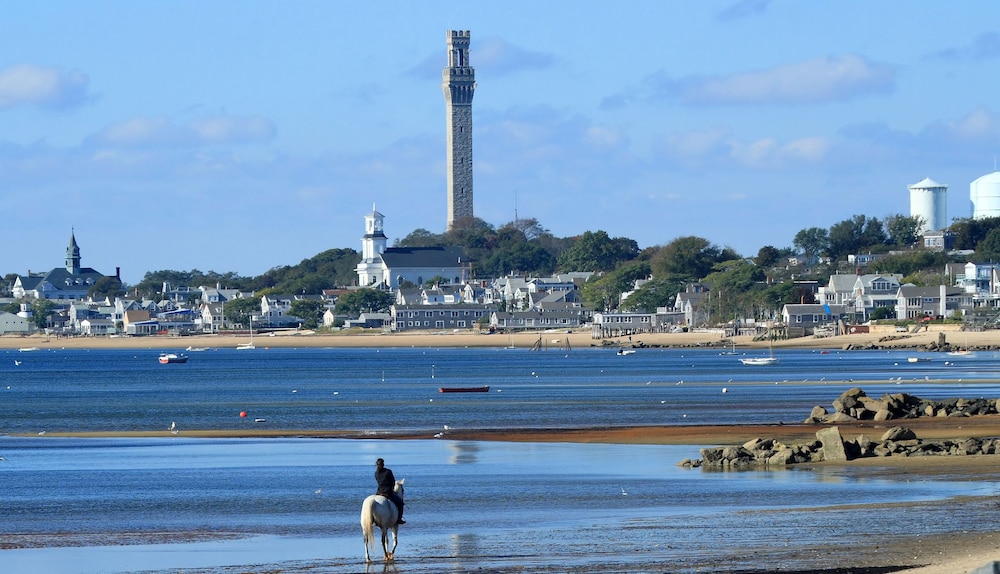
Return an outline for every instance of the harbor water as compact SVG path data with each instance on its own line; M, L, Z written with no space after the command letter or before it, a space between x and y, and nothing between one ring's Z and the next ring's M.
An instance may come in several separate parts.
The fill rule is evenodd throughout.
M698 457L698 447L449 441L448 430L800 422L814 405L827 405L848 387L860 386L870 395L901 391L923 397L1000 397L1000 355L980 352L965 358L931 354L911 363L912 352L857 352L781 351L777 366L744 366L733 356L706 349L642 349L625 357L604 349L265 349L248 351L224 349L190 352L187 364L158 364L159 350L53 350L0 352L0 535L3 572L41 572L256 571L278 564L284 572L364 572L359 513L361 500L374 489L374 458L382 457L406 483L408 524L402 530L395 568L412 573L531 567L558 572L580 568L633 571L652 564L669 565L668 572L695 572L723 556L739 557L747 570L759 563L802 566L814 544L834 537L845 547L878 537L889 542L903 523L911 534L938 534L967 529L992 508L977 502L943 508L938 501L995 495L998 483L946 476L922 481L892 480L867 469L848 466L723 473L677 468L680 459ZM275 438L211 439L184 436L188 430L357 430L361 439ZM51 436L59 432L164 431L155 438L71 438ZM403 431L441 435L431 440L378 440L377 435ZM880 518L859 531L855 517L858 508L878 505ZM439 387L490 385L489 393L439 393ZM768 551L747 558L747 540L763 541ZM919 522L910 514L924 504Z

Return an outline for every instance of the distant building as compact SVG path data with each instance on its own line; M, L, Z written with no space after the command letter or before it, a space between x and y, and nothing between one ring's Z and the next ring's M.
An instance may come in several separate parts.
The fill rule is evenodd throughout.
M447 229L451 230L456 220L473 217L472 103L476 85L474 68L470 65L469 52L471 36L468 30L463 31L449 30L447 34L448 64L443 71L442 88L446 102L447 134Z
M947 185L938 183L928 177L919 182L908 186L910 194L910 217L920 217L921 223L920 233L942 230L947 226Z
M973 219L981 219L993 217L1000 217L1000 171L995 171L974 180L970 185L970 199L972 203L973 211Z
M104 278L104 275L89 267L82 267L80 249L75 238L75 232L71 232L71 238L66 251L65 264L64 268L55 268L45 273L22 275L16 277L12 290L12 295L17 298L49 299L59 301L69 301L85 299L89 291L98 280ZM119 277L119 270L116 268L116 277Z
M442 278L444 284L461 284L464 280L465 269L464 252L460 247L402 247L390 248L386 247L386 237L383 231L384 216L373 207L372 212L365 216L365 226L366 232L362 239L362 259L356 267L359 286L380 289L395 290L407 282L419 287L434 277Z

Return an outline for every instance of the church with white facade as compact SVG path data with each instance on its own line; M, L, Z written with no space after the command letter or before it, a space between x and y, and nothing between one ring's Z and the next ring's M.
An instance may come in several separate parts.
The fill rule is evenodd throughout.
M408 283L418 286L435 277L440 277L445 284L461 284L466 279L465 274L464 251L459 247L387 247L387 239L383 230L384 216L373 207L372 212L365 216L365 234L362 238L362 259L356 267L359 286L396 291L400 286Z

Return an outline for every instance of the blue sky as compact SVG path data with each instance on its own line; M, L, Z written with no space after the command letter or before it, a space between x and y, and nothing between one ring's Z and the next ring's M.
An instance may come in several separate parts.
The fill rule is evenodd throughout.
M448 29L469 29L477 84L474 106L475 214L497 227L519 217L533 217L560 238L598 229L653 247L692 234L752 256L762 245L789 246L800 228L829 226L857 214L880 217L909 211L908 185L927 177L948 184L948 219L970 216L969 182L993 170L1000 146L1000 2L804 2L788 0L697 1L315 2L222 1L116 2L18 2L5 7L5 31L0 37L0 192L5 210L0 274L61 267L71 229L75 229L85 265L135 284L145 271L198 269L254 275L341 246L359 250L364 216L376 203L391 242L418 228L443 232L446 217L445 110L440 84Z

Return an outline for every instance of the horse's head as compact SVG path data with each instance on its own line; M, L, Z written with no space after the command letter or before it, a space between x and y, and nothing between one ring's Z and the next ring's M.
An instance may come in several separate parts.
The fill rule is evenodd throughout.
M394 493L398 495L400 499L404 499L404 485L405 479L400 480L396 480L394 488Z

